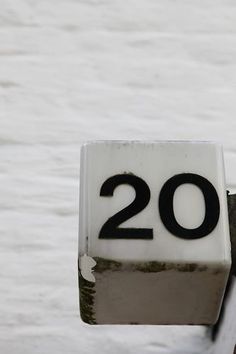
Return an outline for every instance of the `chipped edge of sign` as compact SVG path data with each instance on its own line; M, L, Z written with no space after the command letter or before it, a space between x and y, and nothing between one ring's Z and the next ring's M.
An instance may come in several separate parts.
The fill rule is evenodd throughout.
M93 274L92 274L94 270L93 269L96 265L96 261L91 257L86 254L83 254L79 259L79 266L82 277L87 281L95 283L95 278Z

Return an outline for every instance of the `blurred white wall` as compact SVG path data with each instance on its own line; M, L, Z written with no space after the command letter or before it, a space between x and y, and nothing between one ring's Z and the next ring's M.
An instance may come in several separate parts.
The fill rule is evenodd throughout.
M188 354L207 353L211 345L206 335L207 329L202 327L177 328L137 327L90 327L81 323L78 312L77 259L79 152L82 141L93 139L177 139L216 140L224 145L227 185L230 190L236 190L236 4L231 0L188 0L179 2L172 0L100 0L40 0L0 0L0 236L0 352L11 354L88 353L115 354L123 352L130 354Z

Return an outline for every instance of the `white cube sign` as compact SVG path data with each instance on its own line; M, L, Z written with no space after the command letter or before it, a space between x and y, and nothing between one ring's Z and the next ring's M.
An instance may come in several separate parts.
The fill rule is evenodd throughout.
M82 318L85 322L103 324L214 324L218 317L231 264L229 228L222 148L218 144L203 142L173 142L105 141L87 143L82 147L81 156L79 258L80 309Z

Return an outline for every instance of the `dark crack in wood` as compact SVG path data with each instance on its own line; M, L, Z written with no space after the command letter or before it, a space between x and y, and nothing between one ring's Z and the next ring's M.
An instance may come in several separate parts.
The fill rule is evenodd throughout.
M228 202L229 220L230 232L231 244L232 264L231 273L236 276L236 194L228 194Z

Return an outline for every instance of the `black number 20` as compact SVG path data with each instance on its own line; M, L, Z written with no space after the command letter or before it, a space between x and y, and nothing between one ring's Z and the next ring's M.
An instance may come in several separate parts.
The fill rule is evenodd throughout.
M192 240L201 238L206 236L213 231L219 221L220 207L218 195L213 185L205 178L199 175L190 173L182 173L174 176L167 181L162 188L159 197L159 211L161 220L168 231L175 236L184 239ZM119 185L124 184L129 184L136 190L136 196L134 200L131 204L108 219L102 227L98 238L105 239L153 239L153 228L119 228L118 226L123 222L142 211L148 205L150 198L150 190L146 182L139 177L129 174L118 174L107 179L103 184L100 191L100 196L113 196L114 189ZM193 184L200 188L203 194L205 202L205 216L203 222L199 227L192 229L186 229L178 223L174 215L173 204L174 193L179 186L186 183Z

